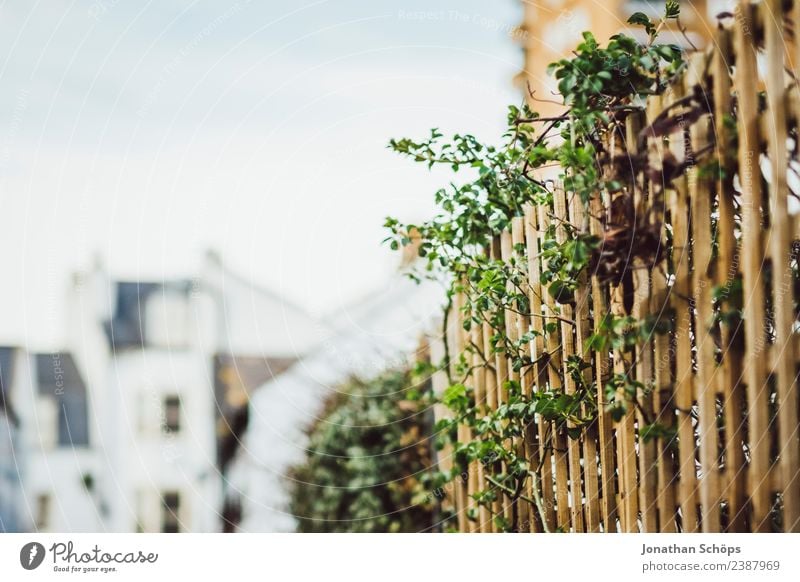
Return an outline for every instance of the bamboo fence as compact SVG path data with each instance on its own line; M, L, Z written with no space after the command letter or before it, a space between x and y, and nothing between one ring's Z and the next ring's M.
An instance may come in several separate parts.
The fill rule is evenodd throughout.
M601 388L598 419L575 439L538 417L520 440L506 444L524 450L534 469L526 499L539 492L542 506L503 494L492 508L478 507L472 495L489 486L484 465L475 461L457 483L454 502L460 532L496 532L492 514L507 516L518 531L621 532L800 532L800 441L798 430L797 256L800 220L790 213L793 175L797 171L800 93L792 72L800 59L800 43L793 43L783 22L800 22L800 5L770 0L754 5L744 2L719 27L712 49L690 55L686 71L667 93L650 99L643 114L629 117L625 131L609 147L624 156L647 155L666 161L684 162L686 170L673 180L658 184L649 176L636 174L624 190L633 197L637 216L630 228L658 227L665 257L654 265L634 259L625 285L604 284L595 276L582 281L573 304L557 305L541 284L540 246L549 224L564 238L563 221L604 238L613 221L605 212L614 200L596 200L588 211L566 191L556 191L552 206L527 207L488 251L496 258L520 260L527 268L531 313L560 316L557 332L536 336L530 345L531 360L540 364L519 374L513 371L505 355L491 351L489 326L463 332L456 300L450 319L451 351L457 355L466 345L483 346L483 354L468 353L476 365L468 379L480 408L490 410L505 402L504 379L520 380L524 394L539 389L574 391L574 379L564 371L567 358L577 354L594 363L584 376L599 387L614 373L627 373L641 383L637 403L616 423L606 411ZM605 313L669 322L669 334L654 334L634 348L605 352L586 352L585 341ZM527 330L541 331L548 319L507 312L505 333L514 340ZM730 322L714 315L732 309L741 280L741 317ZM655 419L669 430L650 439L642 435L642 427ZM652 128L670 118L680 129L663 136ZM470 427L459 427L459 440L471 440ZM709 177L707 160L714 160L719 172ZM552 354L547 364L539 357L546 352Z

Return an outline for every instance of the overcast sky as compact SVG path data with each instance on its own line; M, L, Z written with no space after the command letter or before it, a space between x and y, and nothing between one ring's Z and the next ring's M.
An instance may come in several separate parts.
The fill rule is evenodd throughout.
M492 140L502 131L506 104L520 101L511 79L522 63L521 51L509 33L521 18L516 0L358 1L263 0L245 1L19 0L0 4L0 209L3 219L1 254L4 284L0 293L0 342L56 347L63 333L65 296L70 273L86 267L99 255L114 273L130 278L156 279L192 275L207 248L216 249L233 268L318 313L331 311L379 286L394 269L396 258L381 245L383 217L390 214L417 221L432 214L432 192L450 178L445 172L433 174L385 149L390 136L422 137L434 125L449 133L465 130Z

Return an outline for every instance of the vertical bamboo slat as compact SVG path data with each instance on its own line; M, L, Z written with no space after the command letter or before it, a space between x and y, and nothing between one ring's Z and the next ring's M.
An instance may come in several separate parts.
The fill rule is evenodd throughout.
M529 204L525 209L525 226L526 246L528 257L528 275L530 288L529 293L532 331L536 332L531 347L531 354L534 367L536 390L541 391L546 389L548 378L548 369L546 349L544 341L544 327L542 293L542 287L540 281L541 265L539 244L539 223L537 210ZM548 443L549 425L539 415L536 430L536 437L538 441L538 457L532 460L540 470L540 480L537 484L540 490L538 494L547 501L542 509L544 514L542 527L549 531L553 531L557 528L553 499L552 448Z
M525 216L517 216L512 221L512 226L511 230L514 260L519 269L527 274L529 266L526 262L528 257L524 251L526 247L525 228ZM525 429L521 443L521 447L524 455L532 467L536 467L538 460L538 444L534 430L535 426L532 422ZM519 531L525 531L534 532L538 531L536 509L525 504L520 504ZM525 396L530 398L535 382L535 371L524 367L520 374L521 393ZM530 316L518 314L517 319L517 337L521 338L531 330ZM528 479L525 490L529 498L533 499L532 481ZM522 284L522 289L530 300L529 276L527 282Z
M512 257L511 240L511 234L508 230L504 230L499 237L499 258L508 265ZM503 318L505 335L512 344L516 341L516 316L511 309L505 309ZM509 524L513 523L518 507L518 503L510 495L504 494L505 501L504 516ZM498 356L503 358L505 365L504 383L519 380L518 374L513 369L513 363L508 355L499 353ZM512 440L507 440L505 446L511 449L518 449L518 443ZM502 391L504 404L509 402L509 390L504 387ZM510 295L514 290L508 282L506 290Z
M503 348L494 354L495 370L495 380L498 406L508 403L508 393L506 384L509 379L509 369L507 356ZM502 509L501 514L507 523L513 522L513 507L511 498L506 491L499 491L498 494L502 499ZM500 260L502 257L502 251L500 237L495 237L491 245L490 254L490 258L494 260ZM488 352L487 359L491 358L492 350ZM510 447L510 442L505 445Z
M794 319L794 301L790 254L792 241L788 205L787 162L786 82L784 69L783 6L782 0L767 0L765 5L767 12L764 23L767 65L766 78L768 109L766 114L768 131L767 148L771 162L772 176L769 192L770 240L769 254L772 268L772 295L775 331L774 358L774 370L778 401L778 449L780 469L780 490L792 493L783 497L783 519L785 531L800 531L800 479L797 474L800 463L800 444L797 439L798 405L795 356L792 342Z
M464 504L467 514L466 524L470 532L479 532L479 524L477 520L478 510L474 495L478 492L478 461L474 460L468 463L464 495ZM480 370L474 367L475 359L478 355L471 347L472 330L466 330L462 325L457 329L459 336L458 353L462 355L470 369L465 378L465 385L476 387L475 394L476 405L480 405L480 395L477 388L478 384L476 377ZM464 442L470 442L473 437L472 430L468 425L462 424L459 428L459 441ZM461 308L466 305L466 297L461 293L459 303Z
M497 373L493 365L486 365L485 377L487 407L489 411L497 410L498 404ZM483 353L487 360L492 352L491 343L492 330L490 325L484 321L482 328ZM502 513L502 497L500 495L492 504L492 515L498 515ZM495 531L495 525L493 520L491 520L487 529L490 531ZM491 462L486 464L492 464Z
M636 412L633 406L628 406L625 415L616 425L615 430L617 450L619 490L619 505L621 509L621 524L623 532L638 532L638 516L637 459L635 445L635 428ZM633 381L635 374L631 355L626 348L613 349L613 371L616 377ZM618 281L610 286L610 313L616 319L621 319L627 316L624 297L624 281ZM631 210L630 205L633 196L631 184L626 184L629 190L628 194L618 193L613 196L611 206L621 203L626 207L625 214L629 214ZM626 123L626 131L617 138L622 142L624 154L628 157L628 128ZM609 216L609 224L611 228L625 227L627 225L613 222L621 218L617 216ZM616 400L625 400L627 396L618 392L615 397ZM616 155L616 149L612 147L612 156ZM616 162L612 157L612 163Z
M675 373L675 390L674 403L678 416L679 486L682 532L697 532L697 486L695 462L696 455L694 429L691 412L694 405L691 332L692 322L690 267L690 241L688 187L686 177L682 176L674 180L674 187L670 192L670 214L673 232L672 257L675 280L670 295L671 305L675 319L674 337L675 349L674 367ZM679 161L685 158L686 136L681 132L672 136L670 146L673 154ZM677 83L674 87L674 100L683 97L683 86Z
M483 365L483 325L473 324L470 333L470 341L473 348L472 361L472 374L477 410L483 415L488 414L487 387L486 379L488 372L487 368ZM474 477L475 481L472 487L472 494L487 489L483 464L477 459L473 464L473 474L469 477ZM477 530L483 533L491 533L491 516L488 507L482 504L478 508L478 517Z
M693 387L692 358L690 338L691 328L691 314L688 303L689 289L689 237L686 189L684 183L672 192L671 210L674 236L673 259L675 263L676 275L671 297L672 308L675 314L675 392L674 403L678 416L678 435L679 483L682 531L693 532L697 530L697 515L694 428L691 413L693 405Z
M688 184L691 209L692 248L693 252L692 291L696 313L694 340L696 348L697 368L696 386L698 405L701 478L700 482L701 526L703 532L717 532L720 527L719 475L718 460L718 442L715 375L717 371L714 340L710 333L713 322L713 309L711 295L712 244L711 233L711 184L696 160L694 165L688 172ZM706 59L705 55L697 54L691 59L686 77L686 93L692 91L694 86L702 83ZM708 135L707 118L691 126L690 133L691 156L707 147Z
M655 421L665 428L665 433L669 434L676 429L675 424L676 419L673 404L673 388L671 366L671 356L672 350L669 336L657 333L653 339L654 359L654 387L653 402ZM675 488L677 480L674 468L674 456L675 440L659 435L655 441L657 452L657 487L658 531L668 533L677 532L676 515ZM661 322L669 322L671 317L666 276L663 269L659 268L652 273L649 312ZM659 227L661 244L666 240L666 207L665 190L660 183L648 184L650 190L651 222ZM648 123L652 123L663 109L662 96L652 96L648 103L647 116ZM646 141L648 152L652 151L660 158L665 155L665 148L662 141L650 135Z
M725 119L731 115L731 83L729 69L732 63L732 35L730 30L721 27L717 36L717 49L714 53L712 67L714 106L713 126L716 145L714 158L720 169L717 190L718 215L716 236L718 249L714 278L714 282L720 296L719 309L726 314L734 308L732 297L735 283L739 274L739 260L735 230L735 209L733 177L736 169L734 156L730 150L731 142L731 131L725 124ZM722 495L727 504L728 522L727 531L745 531L746 471L744 464L742 422L742 373L741 326L734 322L723 321L719 324L721 359L717 375L718 389L722 396L725 433L724 454L724 483Z
M447 318L448 326L442 330L442 334L435 336L429 340L430 358L431 363L437 368L431 377L432 393L438 398L443 394L448 385L448 375L446 367L451 365L446 359L445 343L448 342L458 318L453 314L451 305ZM447 443L434 455L437 468L444 473L449 473L453 467L453 444ZM433 411L435 422L446 419L452 419L452 413L443 403L435 403ZM441 499L443 510L458 512L455 499L445 497L442 499L441 493L437 491L437 496Z
M461 532L469 532L471 528L468 518L468 472L465 476L463 472L456 481L456 487L455 496L458 526ZM455 364L464 353L464 341L463 328L459 325L455 325L453 333L453 344L451 344L454 351L455 359L452 372L455 373ZM464 297L462 292L455 294L453 301L454 321L459 324L461 320L461 310L464 304ZM459 442L469 442L470 437L469 428L465 423L459 422L457 428L457 437Z
M583 443L583 459L585 507L585 524L587 532L601 532L601 520L597 440L598 434L596 422L585 428L582 439ZM587 340L591 334L590 313L590 289L586 273L582 273L576 291L574 317L576 324L576 350L583 360L591 363L591 355L585 347ZM572 200L568 206L572 223L581 232L588 232L589 226L582 204ZM584 384L589 387L592 383L593 375L590 369L585 369L582 374ZM587 412L585 407L583 413Z
M504 319L506 336L512 344L518 343L520 336L521 318L517 306L512 306L506 311ZM513 233L506 229L501 235L501 257L504 263L510 264L515 255L513 248ZM516 527L519 527L520 523L528 519L527 506L512 499L512 519L516 520ZM521 377L519 372L515 370L513 360L507 359L508 371L508 382L520 382ZM521 451L525 443L516 438L507 444L515 450ZM506 287L509 294L516 294L517 290L513 287L513 283L509 282Z
M573 438L566 438L567 444L569 471L570 514L572 523L572 532L585 532L582 507L581 442ZM561 369L563 370L564 390L567 395L574 395L576 390L574 378L567 372L569 360L577 354L573 326L574 311L570 304L566 303L558 306L558 311L561 318L560 325L561 351L562 356ZM564 191L558 187L554 193L554 214L556 221L556 239L562 245L567 239L566 227L564 223L568 223L566 196ZM575 424L571 423L567 426L572 429Z
M602 491L601 506L604 532L614 532L618 530L617 522L619 515L616 494L615 476L616 472L616 460L614 456L612 425L612 419L606 409L603 387L610 373L610 362L608 353L596 352L594 356L595 364L595 381L597 386L598 400L598 445L601 469L601 483ZM592 277L592 301L596 327L608 312L608 303L606 299L605 290L596 277ZM602 212L602 202L598 197L590 202L591 215L590 222L590 233L601 239L603 235L603 226L601 222Z
M749 355L745 360L745 381L747 386L748 431L750 460L748 468L748 481L753 531L768 531L767 519L770 505L769 488L766 478L769 467L768 411L766 394L767 378L764 354L765 336L764 295L762 271L763 260L761 203L762 195L759 161L760 150L757 87L753 80L757 77L755 27L751 6L744 2L738 5L738 17L734 37L736 60L735 84L738 101L738 117L739 163L738 172L742 196L742 226L741 259L743 279L743 297L745 328L745 348Z
M638 502L642 531L658 531L657 516L657 465L656 444L654 440L644 438L643 433L644 426L654 421L655 416L652 391L653 383L653 348L652 339L643 339L635 352L635 377L641 384L636 393L639 404L635 413L638 430L638 449L633 452L638 454L638 485L639 497ZM635 259L633 266L632 278L633 290L633 301L630 314L639 321L647 320L650 316L651 266L646 264L640 259ZM634 213L634 228L649 227L646 209L645 183L643 179L631 182ZM637 137L641 127L641 120L639 116L629 115L626 125L626 151L632 156L639 155Z
M635 448L635 441L634 426L636 413L633 406L630 406L624 416L616 425L616 431L619 489L619 504L621 508L621 517L622 531L628 533L638 531L638 499L637 476L637 460ZM614 360L613 369L615 374L624 376L633 375L629 356L623 349L616 349L614 353ZM612 290L610 306L611 313L617 318L621 318L627 315L624 307L623 288L621 284L615 286ZM623 394L617 394L616 399L624 398Z
M550 440L553 450L555 481L555 497L558 527L566 531L570 531L569 482L567 438L563 431L558 429L554 423L550 423ZM563 386L559 363L561 359L562 346L557 324L554 329L547 334L547 350L549 354L547 366L549 389L556 393L562 390ZM555 322L558 315L552 295L542 288L547 322ZM550 209L539 205L538 210L539 228L540 236L549 228L551 221L549 214Z

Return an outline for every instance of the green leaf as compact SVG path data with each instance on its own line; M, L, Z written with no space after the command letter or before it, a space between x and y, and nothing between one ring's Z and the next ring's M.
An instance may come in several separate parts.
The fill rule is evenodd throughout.
M462 384L453 384L444 391L443 398L443 403L448 406L450 406L462 400L466 400L466 387Z
M646 26L652 23L649 17L645 13L641 12L636 12L631 15L627 21L629 24Z
M561 281L554 281L548 288L548 292L553 299L558 303L563 304L567 304L574 303L574 291L568 283Z
M667 0L665 8L665 18L670 19L677 18L680 14L680 5L678 1L674 0Z
M661 57L670 62L676 61L681 59L682 50L679 46L670 44L668 45L659 45L656 47L654 47L657 52Z
M627 22L633 25L643 26L648 34L648 35L652 35L655 30L655 26L651 20L647 15L642 12L636 12L630 16Z
M579 427L572 427L567 429L567 433L569 438L574 440L578 440L580 437L582 433L582 429Z
M650 71L655 68L655 62L652 57L648 55L644 55L639 59L639 63L645 70Z

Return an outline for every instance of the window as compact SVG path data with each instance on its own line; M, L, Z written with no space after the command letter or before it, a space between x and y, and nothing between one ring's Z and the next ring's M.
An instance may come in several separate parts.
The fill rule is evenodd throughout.
M171 492L165 492L162 497L162 522L161 529L162 533L178 533L180 530L179 509L180 511L180 497L178 492L173 491Z
M162 426L164 432L168 434L178 432L180 429L180 423L181 411L180 398L176 395L171 395L164 398L164 414Z
M76 447L89 445L88 395L85 383L75 361L69 353L55 352L35 354L36 377L40 399L43 403L42 408L48 409L38 422L40 437L46 446Z
M50 506L50 496L47 494L38 494L36 500L36 504L35 527L38 532L47 528L49 520Z

